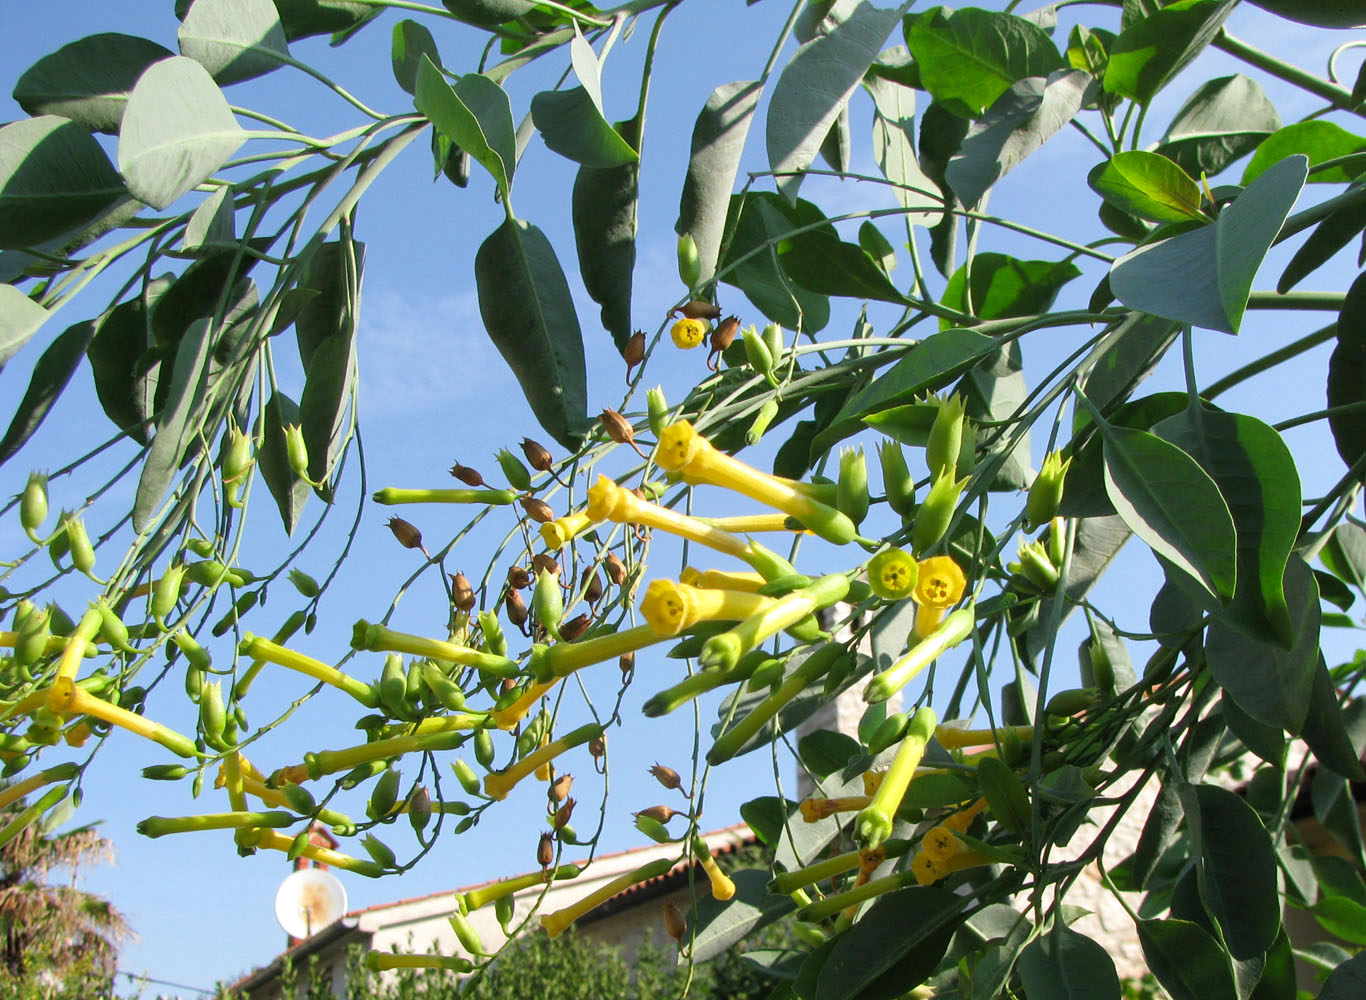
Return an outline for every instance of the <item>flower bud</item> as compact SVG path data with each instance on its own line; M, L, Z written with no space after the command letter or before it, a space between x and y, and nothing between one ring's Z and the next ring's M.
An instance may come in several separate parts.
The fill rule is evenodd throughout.
M505 477L513 488L520 491L529 490L531 485L530 473L520 460L505 448L497 453L496 458Z
M555 520L555 514L550 505L534 497L527 496L519 498L519 502L528 516L533 520L539 523L546 524Z
M32 540L38 541L36 532L48 515L47 477L34 471L30 476L21 498L20 507L20 519L22 527Z
M562 638L558 627L563 614L563 596L557 578L543 569L538 575L532 598L532 607L538 624L558 640Z
M284 429L287 459L289 467L297 478L308 480L309 455L300 424L285 424Z
M930 429L926 449L926 462L933 476L938 478L941 472L955 473L963 440L964 404L962 396L956 393L949 399L941 402Z
M536 471L547 472L553 468L553 459L547 449L539 443L529 438L524 438L521 443L521 447L529 465Z
M671 327L670 334L672 341L678 348L686 350L699 346L706 337L709 329L708 324L700 319L685 318L677 321Z
M222 468L223 481L227 484L235 483L247 473L252 463L252 441L250 436L239 429L234 421L230 421L226 432Z
M751 325L743 332L743 342L748 363L759 373L771 378L774 367L774 360L770 351L762 336L755 327Z
M415 832L420 834L430 820L432 810L431 805L430 794L424 785L418 788L409 799L408 806L408 813L410 822Z
M554 862L554 850L553 835L548 832L540 834L537 851L537 861L542 869L546 869Z
M781 327L777 323L766 325L761 334L776 367L782 360L786 352L784 333Z
M718 319L721 315L720 307L704 300L692 299L680 307L676 308L669 313L671 317L680 313L688 319Z
M461 571L451 576L452 594L452 603L461 611L468 612L474 609L476 602L476 596L469 580Z
M954 467L950 466L936 473L927 496L916 512L912 529L913 550L918 554L924 552L942 539L951 521L960 496L968 480L955 480Z
M746 433L746 443L751 446L757 445L773 420L779 413L779 404L776 398L769 398L763 403Z
M391 517L387 524L397 540L403 547L422 551L424 555L428 555L423 545L421 532L411 523L397 517Z
M644 331L635 331L628 340L623 356L626 363L626 382L630 382L632 369L643 361L646 347L646 337Z
M666 788L672 790L682 790L682 781L677 772L666 766L655 763L649 770L650 774L655 777L657 781Z
M700 279L701 270L700 253L694 238L690 233L683 233L678 237L677 246L677 264L679 277L683 284L689 289L696 287Z
M88 535L82 519L77 517L72 517L66 523L66 534L73 566L81 572L90 575L95 564L95 552Z
M914 481L907 466L900 444L894 440L888 439L878 443L878 452L886 501L894 512L904 518L908 516L914 511L915 503Z
M289 581L302 596L310 599L317 596L321 590L317 581L310 575L298 569L291 569L288 574Z
M710 343L710 350L707 362L709 369L719 370L720 354L730 347L739 331L740 323L738 317L732 315L724 319L711 334Z
M647 391L647 409L649 426L651 431L657 438L670 421L669 408L662 386L656 386Z
M528 610L519 590L513 589L508 591L505 601L505 611L510 622L519 629L523 627L528 617Z
M473 488L480 488L486 485L482 475L474 469L463 465L457 461L450 469L450 474L459 481Z
M510 587L517 589L524 589L530 585L531 579L530 575L526 569L516 565L509 567L507 574L507 581Z
M857 526L865 519L869 506L869 498L866 461L863 449L859 448L842 449L840 455L840 465L836 506L843 513Z
M1029 488L1026 507L1026 518L1030 529L1036 528L1052 519L1057 513L1062 498L1066 474L1071 462L1071 457L1064 460L1060 451L1052 451L1045 457L1042 467Z
M627 576L626 568L619 557L613 552L608 552L603 561L605 571L614 584L619 587L623 585Z

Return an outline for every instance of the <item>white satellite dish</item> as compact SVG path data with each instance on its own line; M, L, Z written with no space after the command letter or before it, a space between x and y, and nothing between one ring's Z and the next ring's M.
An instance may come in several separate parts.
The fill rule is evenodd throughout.
M281 884L275 898L275 915L280 926L292 937L302 939L308 938L344 915L347 910L347 896L343 884L329 872L316 868L306 868L293 872Z

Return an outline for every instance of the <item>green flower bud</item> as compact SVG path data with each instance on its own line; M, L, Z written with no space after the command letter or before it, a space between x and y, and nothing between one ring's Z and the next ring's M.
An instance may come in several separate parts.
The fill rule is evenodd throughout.
M287 460L291 470L299 479L308 480L309 455L300 424L287 424L284 428Z
M775 361L764 338L752 324L743 331L743 343L748 363L758 372L776 384L776 380L773 376Z
M505 656L508 648L507 640L499 622L496 613L492 611L479 611L478 620L485 650L493 655Z
M532 607L537 621L550 635L560 640L559 625L563 615L563 596L557 578L546 570L542 570L538 575L532 598Z
M490 731L486 727L476 731L474 741L474 751L477 762L486 769L491 766L495 758L495 748Z
M297 569L291 569L288 574L288 579L301 595L307 598L314 598L320 593L320 585L312 576Z
M919 556L940 541L946 532L954 514L958 501L967 482L966 478L959 480L955 479L953 469L949 467L936 474L926 499L916 511L912 528L913 549Z
M651 431L657 439L670 421L669 408L662 386L656 386L647 391L647 403L648 423Z
M66 523L66 534L73 566L80 572L90 575L95 564L95 552L86 530L82 518L72 517Z
M389 816L397 804L397 798L401 777L400 772L391 768L386 768L376 782L366 808L367 816L373 820L381 820Z
M238 428L235 422L230 420L228 428L225 433L222 464L222 473L224 482L230 484L236 482L246 475L253 461L251 437Z
M1020 573L1042 591L1050 592L1056 588L1059 579L1057 570L1050 561L1047 550L1041 541L1037 540L1020 544L1019 551Z
M677 263L680 280L690 290L697 286L700 279L701 267L699 250L695 241L691 234L685 233L678 236L677 247Z
M509 483L513 488L519 491L529 490L531 486L531 480L530 473L522 461L506 449L501 449L496 456L498 463Z
M761 336L775 366L781 362L786 351L783 330L778 324L770 324L763 329Z
M912 514L915 507L915 492L914 481L910 473L900 444L896 440L887 439L878 443L878 452L886 501L893 511L904 518Z
M964 402L960 394L954 394L950 399L940 402L938 411L930 429L926 449L926 462L933 476L938 478L942 472L953 473L956 469L962 444L964 418Z
M837 486L837 508L848 517L857 526L863 522L869 507L869 498L866 461L863 449L859 448L842 449L840 455L840 468Z
M752 446L758 443L779 411L779 404L776 398L770 398L763 403L746 434L746 443Z
M368 834L361 840L361 845L374 862L383 868L396 868L396 856L390 848L372 834Z
M40 542L37 531L48 515L47 477L36 472L32 472L22 495L20 505L20 521L25 531L33 541Z
M1029 488L1026 507L1026 519L1031 530L1051 520L1057 513L1062 499L1066 474L1071 462L1071 457L1064 460L1060 451L1052 451L1045 457L1042 467Z
M151 616L160 623L173 612L179 598L186 567L182 562L170 565L154 587L150 608Z
M461 759L457 759L451 765L455 775L467 794L476 795L481 793L481 784L479 778L468 764Z

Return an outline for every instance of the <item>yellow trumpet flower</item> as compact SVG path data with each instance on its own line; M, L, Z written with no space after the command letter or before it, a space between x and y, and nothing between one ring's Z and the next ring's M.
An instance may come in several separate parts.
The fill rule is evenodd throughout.
M733 897L736 892L736 887L734 882L722 872L712 856L706 843L699 837L694 837L692 843L694 854L706 873L710 882L712 895L716 899L723 902Z
M737 571L726 571L711 569L700 571L692 567L685 567L680 574L680 582L702 589L719 589L737 591L756 592L767 582L761 573Z
M496 800L503 800L520 780L566 751L601 736L603 731L600 725L590 723L580 727L551 742L545 744L501 771L492 772L485 776L484 789L486 796Z
M689 516L641 499L606 476L601 475L589 490L587 516L594 520L638 524L660 530L741 559L750 558L749 543L744 538Z
M551 938L557 937L577 919L621 892L641 882L667 874L673 864L672 859L658 859L618 877L574 903L557 911L541 915L541 923Z
M702 620L744 620L775 605L775 599L744 591L702 589L666 579L657 579L651 582L641 603L640 609L648 624L659 636L673 636Z
M585 511L578 511L556 518L552 521L541 524L540 534L548 549L554 551L561 548L576 536L586 530L595 520Z
M552 880L573 879L581 873L580 867L570 864L566 864L549 871L532 873L500 881L457 895L457 902L465 912L472 911L513 893L544 884Z
M923 638L933 632L943 618L946 611L960 600L966 587L965 575L954 559L948 556L936 556L918 562L919 571L914 593L917 608L914 632L917 638Z
M850 796L830 798L809 798L801 802L800 811L805 822L812 823L841 812L861 810L871 802L871 794L859 796Z
M490 713L489 717L497 728L507 730L514 728L525 716L532 706L551 690L562 679L557 677L548 681L531 684L524 693L509 705L501 709L497 709Z

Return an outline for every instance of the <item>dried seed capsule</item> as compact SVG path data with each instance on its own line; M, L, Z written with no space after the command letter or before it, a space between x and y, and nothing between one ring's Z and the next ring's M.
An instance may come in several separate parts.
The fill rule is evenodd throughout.
M411 523L397 517L391 517L386 524L400 544L406 548L421 550L424 555L428 555L423 545L421 532Z
M676 815L681 815L678 811L674 810L666 805L657 805L635 812L633 815L646 817L660 823L667 823L670 819Z
M721 353L730 347L739 331L740 323L739 318L733 315L724 319L711 334L707 364L710 369L715 370L719 369L719 361Z
M452 603L460 610L466 612L472 611L476 603L476 596L469 580L461 571L451 576L452 592Z
M677 906L671 901L666 901L663 905L663 911L665 927L667 934L681 945L686 931L686 921Z
M591 566L583 572L582 583L584 598L590 605L595 605L602 596L603 588L601 577L598 573L596 567Z
M627 679L633 670L635 663L635 653L632 651L621 655L619 658L619 668L623 676L623 682Z
M534 497L522 497L519 501L527 515L536 522L544 524L554 521L556 515L550 505Z
M508 569L507 575L507 579L509 586L515 589L523 589L530 585L531 577L529 573L526 569L519 566L513 566Z
M643 361L645 353L646 337L644 331L636 331L628 340L623 356L626 363L626 382L630 382L632 369Z
M609 552L604 559L604 567L608 576L616 586L622 586L627 576L626 567L615 553Z
M666 766L655 763L649 770L659 783L669 790L682 790L682 781L677 772Z
M552 820L552 826L555 830L559 830L567 825L571 818L576 802L574 798L568 798L564 802L554 814Z
M561 573L561 568L558 562L551 556L547 553L540 553L533 557L532 562L532 571L534 575L538 577L542 572L547 572L553 576L557 576Z
M634 431L632 425L617 411L610 409L603 409L599 417L609 437L616 443L629 445L643 457L647 457L634 440Z
M528 619L528 609L519 591L514 589L508 592L504 602L508 619L516 628L521 628Z
M716 319L720 317L722 312L719 306L704 300L694 299L669 312L671 317L680 313L685 317L691 319Z
M591 756L597 761L601 760L605 756L606 750L606 736L603 734L589 741L588 748Z
M553 801L562 802L567 798L573 782L573 776L567 773L557 776L550 786L549 791L549 796Z
M528 438L524 438L521 443L521 447L526 458L531 467L537 471L548 472L553 468L553 459L547 449L537 442Z
M559 624L560 638L565 642L573 642L579 639L587 632L591 622L591 616L586 612L568 621Z
M537 851L537 861L542 869L546 869L554 862L554 852L553 835L547 832L540 835Z
M472 468L462 465L458 461L450 468L450 474L461 482L473 488L479 488L485 486L485 481L480 473Z

